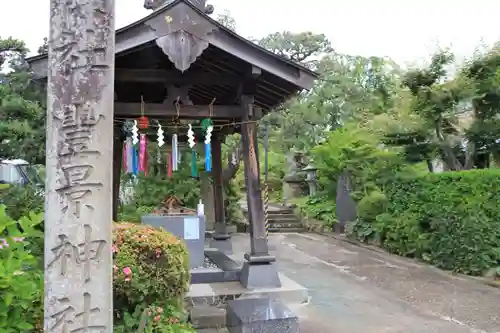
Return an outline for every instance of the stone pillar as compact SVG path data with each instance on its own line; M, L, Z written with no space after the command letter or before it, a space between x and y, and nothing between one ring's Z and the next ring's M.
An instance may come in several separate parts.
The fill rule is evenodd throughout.
M232 247L231 238L228 233L225 219L224 198L223 183L222 174L223 170L222 161L222 134L218 131L214 131L212 137L212 162L213 192L215 223L215 229L210 246L218 249L224 253L228 254L232 254Z
M241 284L247 288L270 287L280 287L281 283L277 271L275 264L275 257L269 254L269 250L265 224L265 220L261 192L261 187L258 154L257 125L256 121L260 118L259 110L253 106L253 96L242 95L243 119L243 123L241 126L241 133L243 146L243 150L245 181L247 192L248 216L250 225L251 249L250 253L245 254L245 261L242 269L241 278Z
M113 0L51 0L48 66L47 137L45 225L45 291L44 332L113 332L112 271L112 182L113 130L115 17Z

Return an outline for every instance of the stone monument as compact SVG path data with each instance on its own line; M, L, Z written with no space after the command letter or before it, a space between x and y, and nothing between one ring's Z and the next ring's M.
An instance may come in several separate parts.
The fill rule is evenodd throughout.
M305 179L304 171L302 173L302 168L306 165L302 165L302 153L294 152L286 156L286 173L283 181L284 203L287 206L288 200L302 196L303 189L302 187L304 183Z
M112 278L112 178L115 33L114 24L114 0L51 0L48 63L47 139L45 225L45 295L44 332L96 332L113 333Z
M348 222L355 221L357 217L357 209L356 204L354 200L351 196L351 180L347 171L344 171L340 176L337 183L336 200L336 214L338 221L333 228L336 233L344 233L345 229L345 226Z

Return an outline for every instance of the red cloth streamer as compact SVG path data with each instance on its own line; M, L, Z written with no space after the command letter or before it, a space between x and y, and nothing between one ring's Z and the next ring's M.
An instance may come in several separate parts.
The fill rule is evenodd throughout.
M173 177L172 176L172 161L171 154L167 153L167 173L169 178Z
M139 172L144 172L145 174L146 166L146 136L145 134L141 134L140 137L139 156Z
M145 145L145 149L144 166L144 174L146 177L148 173L149 157L149 156L147 152L147 141L146 139Z

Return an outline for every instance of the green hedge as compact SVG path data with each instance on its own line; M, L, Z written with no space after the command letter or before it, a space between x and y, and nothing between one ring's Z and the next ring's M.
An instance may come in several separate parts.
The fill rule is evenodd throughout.
M472 275L480 275L500 265L500 170L493 169L471 171L436 173L393 181L384 188L387 207L385 212L376 217L375 228L382 246L394 253L422 259L441 268Z

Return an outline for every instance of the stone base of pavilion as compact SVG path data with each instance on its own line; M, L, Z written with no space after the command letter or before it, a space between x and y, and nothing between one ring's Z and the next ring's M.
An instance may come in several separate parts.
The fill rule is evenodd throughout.
M246 288L242 280L246 274L245 269L249 268L245 263L245 251L248 245L248 235L242 234L234 234L231 240L234 250L232 254L226 254L218 249L210 248L211 241L207 239L205 251L205 264L201 267L191 270L191 286L185 301L190 312L190 319L193 326L201 332L206 332L200 329L219 329L227 326L228 332L291 332L296 332L298 319L287 307L293 308L300 304L306 304L309 300L309 290L278 271L279 284L271 280L267 286L254 288ZM276 273L276 263L272 263L273 269ZM266 273L260 271L256 274L262 275ZM288 328L277 330L278 326ZM271 251L274 246L270 246ZM260 318L261 313L264 317Z

